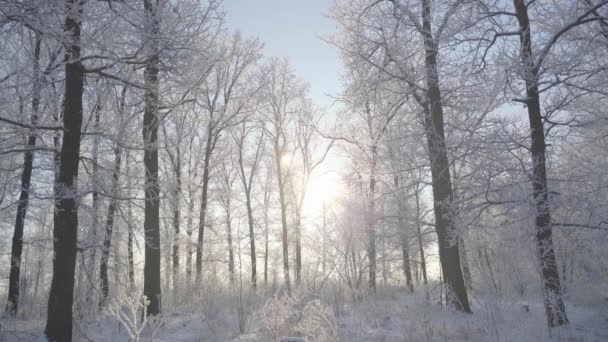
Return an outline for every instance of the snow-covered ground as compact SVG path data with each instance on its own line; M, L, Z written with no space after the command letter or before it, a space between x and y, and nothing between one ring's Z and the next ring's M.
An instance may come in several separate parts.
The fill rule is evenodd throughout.
M315 301L312 297L301 295L291 299L277 297L273 299L249 298L243 305L243 334L239 333L239 322L236 303L217 301L204 310L195 310L195 306L185 306L163 314L162 318L149 324L142 334L141 341L273 341L285 336L304 336L311 341L546 341L608 341L608 300L601 298L594 303L579 304L571 302L566 303L571 325L548 332L542 303L522 300L505 300L496 295L472 299L474 314L459 313L441 307L440 302L426 301L422 291L412 295L404 293L403 289L384 289L374 296L367 296L360 302L334 300L333 303ZM101 316L88 322L79 321L74 330L75 341L129 341L128 331L117 319L107 316ZM44 321L2 321L0 341L37 341L44 327Z

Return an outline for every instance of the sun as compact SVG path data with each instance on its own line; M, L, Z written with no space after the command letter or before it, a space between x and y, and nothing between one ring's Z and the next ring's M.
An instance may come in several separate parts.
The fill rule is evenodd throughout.
M313 173L309 182L306 195L304 202L304 211L319 211L324 205L329 206L335 204L336 200L344 193L342 182L340 176L335 172L326 172L322 173Z

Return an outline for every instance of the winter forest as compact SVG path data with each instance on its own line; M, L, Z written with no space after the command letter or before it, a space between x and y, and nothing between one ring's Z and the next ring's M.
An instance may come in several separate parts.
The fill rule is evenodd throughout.
M311 91L316 85L285 56L270 54L261 36L227 25L230 0L91 0L0 0L0 341L607 341L608 329L608 0L332 0L314 10L332 25L332 32L315 38L335 53L338 89L324 103ZM305 1L284 1L296 18ZM273 16L273 7L257 0L264 11ZM303 32L316 32L313 24L297 28Z

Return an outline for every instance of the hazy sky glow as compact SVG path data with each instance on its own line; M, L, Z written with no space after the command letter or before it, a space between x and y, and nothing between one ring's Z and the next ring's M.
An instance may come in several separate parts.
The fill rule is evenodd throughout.
M238 29L246 35L257 36L265 44L264 51L265 56L285 56L289 58L292 65L298 75L310 83L313 100L320 105L331 105L332 99L324 94L336 94L340 88L339 76L340 70L340 64L337 51L319 38L329 36L335 29L335 24L326 15L331 5L331 0L224 0L224 7L226 11L226 20L229 28Z

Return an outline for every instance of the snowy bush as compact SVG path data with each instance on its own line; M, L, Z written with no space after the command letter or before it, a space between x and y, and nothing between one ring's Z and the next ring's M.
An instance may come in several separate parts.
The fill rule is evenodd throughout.
M273 341L280 341L280 338L289 334L291 325L292 325L297 312L295 308L296 300L292 297L285 296L281 297L276 295L266 301L262 311L263 324L267 334L271 337Z
M301 319L297 326L297 331L301 334L308 340L322 342L338 341L337 333L338 335L336 320L332 309L317 299L310 302L304 308Z

